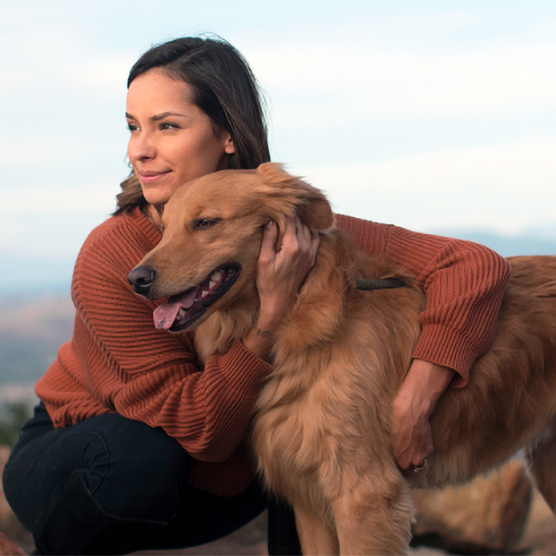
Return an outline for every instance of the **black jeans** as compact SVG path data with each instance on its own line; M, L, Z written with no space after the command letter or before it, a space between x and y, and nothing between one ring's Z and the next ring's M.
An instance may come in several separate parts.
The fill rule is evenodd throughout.
M245 525L264 510L269 502L256 481L243 493L234 497L219 497L188 487L190 457L177 442L163 431L113 413L91 418L71 427L55 429L42 403L36 407L34 416L25 426L4 470L3 484L6 497L17 517L33 535L37 551L41 554L123 554L140 550L178 549L214 541ZM288 507L272 502L269 506L269 554L300 554L299 545L291 512Z

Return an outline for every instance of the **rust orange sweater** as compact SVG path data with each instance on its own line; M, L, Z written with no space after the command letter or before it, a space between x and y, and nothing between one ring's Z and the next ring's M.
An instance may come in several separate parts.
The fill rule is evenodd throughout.
M36 390L57 427L68 426L92 416L113 412L163 429L178 440L194 459L190 481L191 485L224 496L236 494L245 489L253 479L253 472L244 442L261 382L272 371L269 364L253 355L238 341L226 355L210 357L203 370L198 363L191 334L172 335L153 326L152 311L156 305L136 296L127 282L127 274L160 239L160 234L138 208L131 213L112 217L93 231L86 241L77 259L72 284L72 295L76 310L73 338L60 348L57 359L38 382ZM472 362L488 348L494 333L496 318L509 270L504 260L484 247L461 241L414 233L403 229L338 215L338 223L352 234L362 248L370 252L385 253L414 273L427 297L427 309L421 314L422 333L413 356L453 368L459 373L460 384L465 384Z

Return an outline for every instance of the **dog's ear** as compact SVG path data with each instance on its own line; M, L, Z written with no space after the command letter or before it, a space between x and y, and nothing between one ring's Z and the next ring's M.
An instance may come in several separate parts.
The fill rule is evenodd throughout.
M318 189L308 184L302 180L287 173L281 164L275 163L264 163L259 166L256 172L263 177L265 184L273 188L271 196L282 200L283 217L274 218L280 226L285 216L296 212L303 223L313 230L322 231L330 228L334 222L334 216L329 202L323 193Z

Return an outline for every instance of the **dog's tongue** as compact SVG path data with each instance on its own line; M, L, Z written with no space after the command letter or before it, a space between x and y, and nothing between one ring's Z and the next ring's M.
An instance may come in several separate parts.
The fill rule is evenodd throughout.
M161 305L154 310L153 314L154 324L157 329L168 329L172 326L181 307L182 308L187 309L191 307L194 301L196 289L192 289L183 294L171 297L167 303Z

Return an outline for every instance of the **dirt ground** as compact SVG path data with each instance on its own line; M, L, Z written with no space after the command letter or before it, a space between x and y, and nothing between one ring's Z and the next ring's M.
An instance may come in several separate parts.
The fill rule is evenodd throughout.
M212 555L227 555L264 556L268 554L266 544L266 517L263 515L254 522L222 540L198 547L176 551L162 551L155 554L159 555L205 556ZM537 556L546 555L556 555L556 518L537 491L535 490L529 516L523 536L518 545L508 554ZM448 554L444 550L428 546L421 546L410 549L409 556L436 556ZM473 551L459 552L460 556L464 554L494 554L482 550L478 547ZM140 552L135 554L147 556L146 552Z
M539 493L535 490L531 510L524 535L518 546L519 554L528 554L533 556L550 555L556 555L556 518Z
M169 556L177 555L192 556L227 555L264 556L268 554L266 544L266 516L263 515L254 522L224 539L202 546L173 552L163 551L155 553L161 556L165 554ZM537 491L534 491L530 513L522 539L510 555L528 555L533 556L556 555L556 518ZM436 556L448 554L443 550L428 546L421 546L410 549L409 556ZM466 554L493 554L481 550L478 546L476 550L457 553L461 555ZM146 552L140 552L136 554L147 556Z
M136 555L181 556L204 556L211 555L215 556L226 555L263 556L267 555L266 540L266 516L262 515L252 523L224 539L202 546L176 551L140 552ZM537 556L546 555L556 555L556 518L538 493L535 490L530 513L522 539L516 547L508 554ZM10 539L18 542L29 555L34 548L32 538L19 524L12 523L8 530L3 531ZM421 546L410 549L409 556L436 556L448 554L441 549L428 546ZM472 551L457 552L456 554L494 554L482 550L478 547ZM0 552L0 556L7 556L7 552Z

